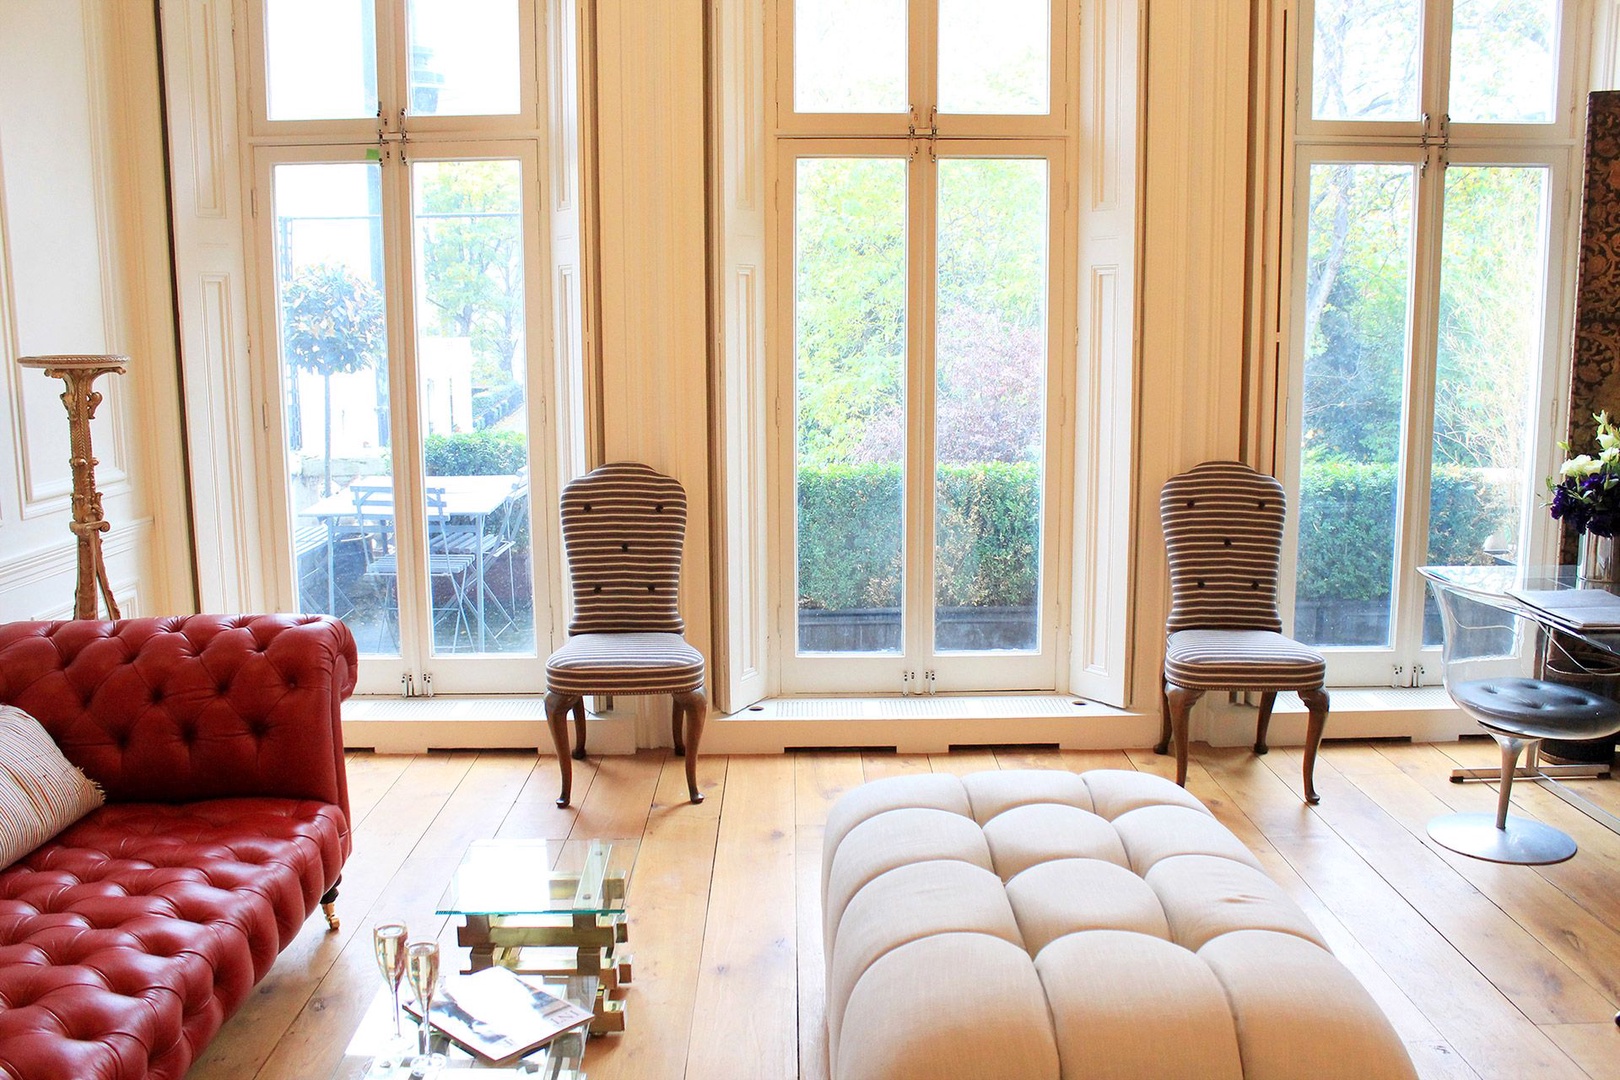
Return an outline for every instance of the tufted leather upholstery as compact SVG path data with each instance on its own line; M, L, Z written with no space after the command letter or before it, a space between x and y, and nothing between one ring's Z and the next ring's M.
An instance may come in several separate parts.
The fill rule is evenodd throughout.
M347 629L334 619L302 616L197 617L0 625L0 700L36 715L70 759L106 789L110 803L0 873L0 1080L149 1077L179 1078L292 938L336 879L351 848L338 706L354 687L355 647Z

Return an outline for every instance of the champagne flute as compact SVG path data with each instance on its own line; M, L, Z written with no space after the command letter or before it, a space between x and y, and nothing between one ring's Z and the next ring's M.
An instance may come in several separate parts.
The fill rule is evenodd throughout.
M421 1016L418 1035L418 1055L412 1063L412 1076L433 1076L445 1065L444 1055L430 1054L430 1039L431 1027L429 1016L438 983L440 956L437 942L421 941L409 944L406 951L406 973L419 1007Z
M400 987L406 972L406 959L407 927L401 922L388 922L375 925L373 933L374 953L379 970L392 995L394 1035L375 1063L375 1070L390 1072L408 1055L408 1050L400 1019Z
M400 987L406 971L406 940L408 932L405 924L397 922L380 923L374 928L373 937L376 960L381 974L391 991L393 1003L394 1035L396 1040L403 1037L401 1026L399 1001Z

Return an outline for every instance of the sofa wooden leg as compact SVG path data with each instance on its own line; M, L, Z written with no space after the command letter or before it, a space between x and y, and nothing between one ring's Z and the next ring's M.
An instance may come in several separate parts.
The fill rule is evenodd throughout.
M338 895L338 885L341 881L341 875L331 888L321 897L320 906L328 925L328 932L336 932L340 930L341 925L339 917L336 912L335 902Z

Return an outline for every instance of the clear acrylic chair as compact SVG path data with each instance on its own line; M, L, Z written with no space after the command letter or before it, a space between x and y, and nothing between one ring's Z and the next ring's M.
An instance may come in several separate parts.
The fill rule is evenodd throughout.
M1560 862L1576 854L1576 842L1567 834L1542 822L1508 814L1515 779L1552 780L1539 764L1540 741L1547 738L1578 740L1602 738L1620 731L1620 704L1585 689L1543 678L1550 653L1560 649L1555 636L1547 634L1535 621L1509 607L1469 595L1466 591L1430 578L1443 622L1443 676L1445 689L1457 707L1481 725L1502 748L1496 813L1454 813L1431 819L1427 830L1436 843L1459 853L1495 862L1533 865ZM1473 777L1467 769L1452 776L1455 781Z

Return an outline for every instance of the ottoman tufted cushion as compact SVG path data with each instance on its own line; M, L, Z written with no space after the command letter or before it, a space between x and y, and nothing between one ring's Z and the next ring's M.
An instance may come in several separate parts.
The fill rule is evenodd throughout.
M294 936L342 865L348 833L341 810L329 803L273 798L209 800L185 805L119 804L103 807L0 874L0 1079L141 1076L179 1078Z
M1263 873L1253 855L1189 793L1161 777L1127 771L1063 772L1034 770L899 778L866 784L847 793L828 816L823 868L828 976L829 1053L834 1080L906 1080L914 1078L1061 1080L1185 1077L1264 1080L1305 1077L1411 1080L1415 1075L1403 1045L1369 995L1334 956L1301 910Z

